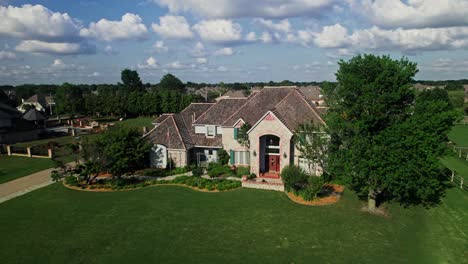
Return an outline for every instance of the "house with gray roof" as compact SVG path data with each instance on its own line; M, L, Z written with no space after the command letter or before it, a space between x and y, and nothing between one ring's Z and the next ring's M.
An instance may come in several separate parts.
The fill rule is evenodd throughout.
M27 106L31 106L33 107L38 111L50 114L51 116L53 113L53 107L54 109L56 104L53 97L39 94L36 94L25 100L23 100L21 105L17 108L20 112L24 113L31 108Z
M311 122L319 124L325 124L322 115L323 111L319 110L314 102L298 88L293 86L285 86L283 87L267 87L253 93L247 97L228 97L220 98L214 103L192 103L180 113L164 114L154 121L155 127L143 136L153 144L151 155L151 163L153 167L166 167L169 159L173 161L176 166L185 166L193 163L204 164L217 161L219 149L224 149L229 153L231 166L249 166L252 173L266 177L279 177L279 173L286 165L295 164L307 170L311 169L301 156L295 145L293 136L300 124ZM249 139L248 147L238 142L239 129L245 124L249 124L252 128L247 132ZM320 169L312 167L316 171L311 173L315 173Z

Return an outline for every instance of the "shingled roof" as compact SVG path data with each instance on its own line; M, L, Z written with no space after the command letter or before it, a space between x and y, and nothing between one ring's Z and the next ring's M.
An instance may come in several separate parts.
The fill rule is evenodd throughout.
M40 112L35 109L37 108L32 108L26 112L23 116L23 119L30 121L40 121L48 119Z
M155 144L161 144L165 146L170 149L187 149L179 130L179 129L174 118L174 114L167 115L167 118L156 127L152 129L149 133L145 135L149 140Z
M240 119L245 120L243 121L252 125L256 123L267 111L271 110L282 100L288 95L292 92L295 91L295 87L266 87L259 92L252 95L246 103L237 111L226 120L223 124L223 126L227 126L229 127L234 126L236 122Z
M226 120L228 118L242 106L247 102L247 98L235 98L237 99L229 98L224 98L226 99L221 99L200 116L199 118L195 120L194 125L222 125Z
M304 86L302 87L298 87L298 88L307 99L312 100L316 100L320 99L321 89L319 86Z

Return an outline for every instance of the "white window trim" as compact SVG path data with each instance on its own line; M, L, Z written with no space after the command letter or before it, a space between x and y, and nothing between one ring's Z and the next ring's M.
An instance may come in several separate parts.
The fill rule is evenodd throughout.
M206 137L209 138L214 138L216 135L216 126L212 125L207 125L206 128ZM212 128L213 130L213 135L209 135L209 128Z

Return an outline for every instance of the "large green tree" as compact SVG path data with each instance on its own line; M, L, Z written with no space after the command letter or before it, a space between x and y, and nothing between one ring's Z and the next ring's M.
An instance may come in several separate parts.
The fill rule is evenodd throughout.
M158 86L159 88L172 91L183 91L183 90L185 86L183 82L175 76L169 73L165 75L164 75L160 81L159 85Z
M131 92L136 92L144 90L144 87L142 82L137 71L132 70L128 69L124 69L121 73L121 77L122 83L125 88L126 91Z
M148 156L150 147L146 140L142 138L139 132L134 129L127 128L122 126L118 126L109 129L98 136L95 140L90 142L89 146L85 146L84 149L89 149L87 158L85 156L85 167L88 161L90 170L89 171L93 173L98 173L98 170L105 170L109 172L115 177L119 177L125 173L134 171L140 169L145 168L149 160Z
M367 197L369 211L376 211L376 201L394 200L404 204L435 204L443 193L445 176L439 161L445 150L444 143L447 139L447 134L455 118L446 97L435 100L434 96L423 93L416 99L411 84L412 79L418 71L417 65L404 58L400 60L394 60L387 56L359 55L348 61L340 61L336 75L338 86L326 85L324 91L329 109L326 119L331 137L328 165L330 173L345 180L361 197Z

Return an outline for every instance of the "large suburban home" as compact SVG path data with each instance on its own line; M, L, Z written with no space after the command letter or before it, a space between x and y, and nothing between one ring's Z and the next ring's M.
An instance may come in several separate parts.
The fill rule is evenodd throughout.
M217 161L219 149L224 149L230 154L230 165L241 166L250 166L251 172L259 176L272 177L279 177L279 173L286 165L295 164L309 170L307 162L303 160L294 143L293 135L300 124L310 122L325 124L316 105L316 104L296 87L266 87L261 90L253 92L250 96L241 98L235 97L222 97L214 103L192 103L180 113L170 114L164 114L154 121L155 127L144 136L154 145L151 154L151 163L153 167L166 167L168 160L172 160L176 166L185 166L192 163L203 164ZM250 141L248 146L241 145L238 141L239 128L248 123L251 127L247 133ZM313 168L313 174L320 168Z

